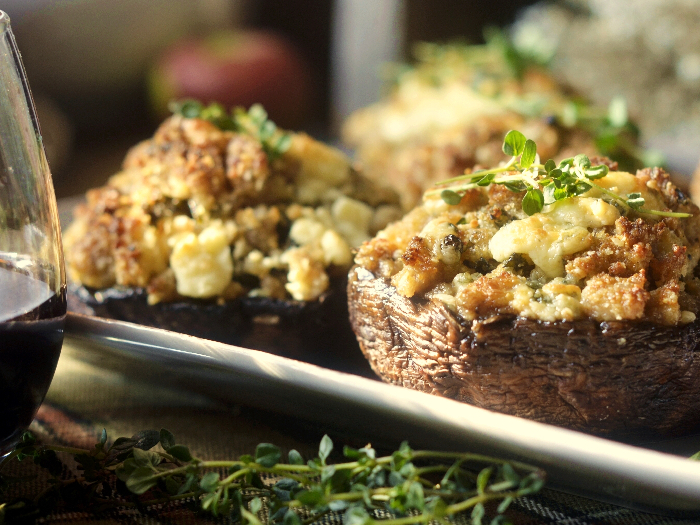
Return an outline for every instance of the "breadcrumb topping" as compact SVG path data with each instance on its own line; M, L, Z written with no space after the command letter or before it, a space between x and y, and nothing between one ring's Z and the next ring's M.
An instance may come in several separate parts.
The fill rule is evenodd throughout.
M410 212L400 221L390 225L359 249L355 262L391 282L401 296L441 301L469 322L501 315L514 315L544 321L571 321L587 317L597 321L648 320L663 326L695 321L699 310L700 284L697 267L700 256L700 210L672 184L667 173L658 168L648 168L633 174L613 170L598 183L619 193L640 192L655 209L691 213L689 218L661 217L631 212L626 216L613 204L605 201L595 188L582 196L559 201L530 216L523 212L520 205L522 195L496 185L470 190L456 206L445 203L440 197L426 194L422 205Z
M74 220L65 236L67 266L71 280L97 290L115 286L147 288L149 303L187 298L229 300L245 295L311 301L322 297L332 278L346 273L352 261L351 250L401 215L395 193L368 181L354 169L344 154L303 134L293 134L287 151L271 162L258 138L246 134L221 130L209 121L175 115L164 122L152 137L129 150L121 170L102 187L88 191L85 204L76 208Z
M475 166L493 166L504 159L501 147L504 135L511 129L519 129L536 142L541 158L565 158L577 153L595 154L593 137L581 127L562 126L551 119L568 100L566 90L541 68L531 67L514 76L498 49L482 49L479 53L488 52L488 60L469 60L460 46L436 46L435 56L419 58L413 68L402 72L383 99L350 115L342 129L343 141L354 149L368 176L373 180L386 180L400 193L404 209L409 210L421 203L422 193L437 182L456 176Z

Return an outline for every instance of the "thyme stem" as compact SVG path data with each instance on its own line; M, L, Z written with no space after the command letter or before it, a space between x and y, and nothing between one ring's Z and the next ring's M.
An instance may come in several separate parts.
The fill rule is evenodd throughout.
M534 467L477 454L411 450L406 443L392 455L376 458L372 448L344 449L349 461L333 464L326 464L333 445L326 435L321 442L318 457L304 463L299 453L290 454L290 463L280 463L280 449L269 444L258 444L255 456L243 456L238 460L203 460L192 457L186 446L177 445L171 432L142 431L131 438L120 438L109 448L105 431L93 450L61 446L37 445L32 437L24 437L19 446L3 462L31 456L35 463L46 467L55 477L51 486L37 495L29 509L25 503L2 507L2 511L36 517L47 510L47 499L75 495L77 507L89 505L93 508L135 508L196 497L202 509L216 516L225 515L240 519L243 525L260 525L261 497L268 501L268 525L307 525L332 511L351 513L354 525L371 525L370 513L379 507L389 514L386 525L406 525L434 520L445 525L447 517L494 499L504 500L498 513L515 497L536 492L544 482L543 474ZM59 479L63 466L54 453L72 454L84 474L69 480ZM120 493L108 498L103 496L112 492L109 478L115 475L123 482ZM437 484L428 479L432 473L440 475L442 481ZM276 482L263 483L261 475L270 475ZM303 520L297 513L301 508L308 513ZM228 474L221 478L217 470L228 469ZM160 443L162 450L150 451ZM480 471L475 465L486 465Z

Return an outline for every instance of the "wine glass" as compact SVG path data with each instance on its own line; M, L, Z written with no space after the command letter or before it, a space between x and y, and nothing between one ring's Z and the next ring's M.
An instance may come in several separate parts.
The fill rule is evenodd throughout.
M50 385L61 350L66 309L65 274L56 201L33 102L7 13L0 11L0 457L8 452L31 422Z

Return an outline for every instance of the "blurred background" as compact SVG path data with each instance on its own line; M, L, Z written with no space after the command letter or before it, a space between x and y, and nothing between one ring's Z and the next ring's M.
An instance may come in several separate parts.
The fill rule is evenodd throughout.
M81 193L116 172L129 146L150 136L167 113L167 101L187 95L238 106L262 102L279 126L306 131L323 140L336 141L340 125L351 112L377 100L382 92L381 71L386 62L407 62L416 41L483 43L484 28L495 26L507 29L513 40L546 57L555 76L604 106L619 94L627 98L629 112L639 123L644 143L663 150L676 173L689 178L700 154L700 0L576 0L537 3L525 0L101 0L6 0L1 7L9 14L35 98L58 198Z

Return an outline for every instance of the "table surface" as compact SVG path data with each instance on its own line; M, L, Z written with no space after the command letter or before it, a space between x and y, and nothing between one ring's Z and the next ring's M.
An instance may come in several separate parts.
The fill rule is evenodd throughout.
M195 456L205 459L236 459L242 454L253 453L258 442L278 444L285 456L290 449L296 449L305 457L315 457L323 433L329 433L339 450L344 443L356 447L371 442L372 428L359 429L356 435L350 436L334 434L332 429L243 406L229 406L197 394L144 382L79 360L66 343L50 390L31 428L41 442L92 449L104 427L107 431L110 441L121 436L130 436L141 430L165 428L173 432L178 442L189 446ZM652 524L665 525L698 524L698 520L663 517L640 512L563 493L545 488L540 494L515 501L508 512L514 524ZM45 523L229 523L223 519L213 520L194 513L182 503L172 503L140 513L131 509L114 510L99 515L90 511L70 512L47 516ZM11 463L7 468L12 475L28 475L33 479L13 486L0 498L0 503L19 497L33 497L47 486L46 479L39 475L31 462ZM75 466L64 457L66 475L76 474ZM342 516L327 518L326 523L341 523Z

